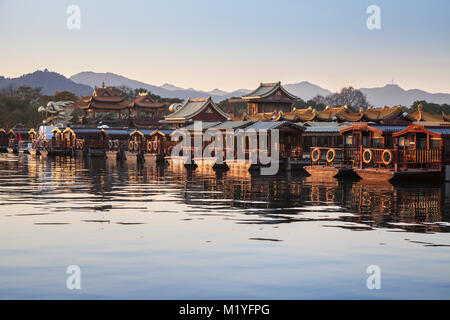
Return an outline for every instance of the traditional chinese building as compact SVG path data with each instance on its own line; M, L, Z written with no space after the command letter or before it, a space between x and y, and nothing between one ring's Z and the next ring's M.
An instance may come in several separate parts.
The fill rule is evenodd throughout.
M136 125L146 125L157 124L161 118L162 108L167 104L163 103L154 102L148 93L140 93L138 97L137 97L129 104L130 116L133 120Z
M128 108L129 104L121 94L120 90L113 88L95 88L93 94L88 96L83 96L80 101L79 100L75 106L85 110L86 118L96 120L119 120L123 118L127 118L129 113Z
M192 123L195 121L214 122L225 121L229 119L229 116L224 112L212 101L211 97L206 98L198 99L189 99L183 104L172 104L169 109L172 113L166 116L162 123L168 124L172 124L175 126L181 126Z
M267 113L277 111L281 111L286 113L292 111L292 105L298 98L289 92L281 86L281 82L274 83L261 83L257 89L241 98L247 102L248 109L247 110L249 115L260 113Z
M414 122L413 124L421 126L431 126L448 125L450 120L449 116L446 115L442 112L441 116L438 116L430 114L422 110L422 106L423 105L419 104L417 109L418 110L410 114L411 118L415 121Z

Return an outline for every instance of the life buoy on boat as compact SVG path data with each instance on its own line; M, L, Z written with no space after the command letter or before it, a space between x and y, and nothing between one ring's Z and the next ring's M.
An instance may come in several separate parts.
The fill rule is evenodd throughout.
M148 153L150 153L152 149L152 141L148 140L147 140L146 145L146 149Z
M369 149L364 149L362 156L362 159L365 164L370 164L372 162L373 154L371 150ZM368 155L368 158L365 156Z
M319 160L321 155L321 152L319 148L314 148L311 153L311 159L315 162Z
M389 165L392 161L393 160L393 156L391 151L387 149L385 149L382 154L382 161L385 165ZM388 159L386 159L386 155L388 155Z
M329 163L333 162L336 156L336 152L335 149L331 148L333 149L329 149L326 155L326 159L328 163Z
M135 140L134 147L134 151L138 151L139 147L139 143L136 141Z
M153 144L153 150L156 151L158 150L158 141L154 141Z
M128 147L129 151L132 151L134 147L134 142L133 141L129 141Z

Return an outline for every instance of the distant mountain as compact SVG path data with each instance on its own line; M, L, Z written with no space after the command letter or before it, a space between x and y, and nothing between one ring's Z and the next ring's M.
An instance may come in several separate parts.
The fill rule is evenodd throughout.
M124 85L133 89L138 88L143 88L161 97L186 99L189 98L200 98L211 96L214 101L218 102L233 97L240 97L251 92L253 90L241 89L230 92L218 89L207 92L190 88L186 89L167 83L161 86L157 86L134 80L112 73L81 72L72 76L68 79L62 75L57 73L46 71L38 71L15 78L7 78L0 76L0 89L10 86L15 86L26 85L32 87L42 87L42 93L52 95L57 91L66 90L73 92L79 96L91 94L95 86L100 86L104 83L109 86L119 86ZM393 106L397 105L410 106L415 100L424 100L435 103L441 104L445 103L450 104L450 93L430 93L419 89L405 90L394 84L389 84L385 86L377 88L361 88L360 90L366 95L369 102L375 106ZM319 94L325 97L333 92L306 81L293 84L285 84L284 87L290 92L306 101Z
M300 82L295 84L291 84L283 85L286 90L291 93L299 97L305 101L309 100L318 95L326 96L332 94L332 92L326 89L320 87L314 84L310 83L306 81L305 81Z
M416 89L406 90L395 84L389 84L385 86L377 88L361 88L360 90L367 95L367 98L370 103L376 106L394 106L396 105L411 106L414 101L421 100L426 100L427 102L431 102L439 104L443 104L445 103L450 104L450 94L446 93L431 93L421 90Z
M216 88L216 89L207 92L208 94L213 95L222 96L228 94L228 92L221 90Z
M183 90L183 88L175 86L171 84L167 83L166 83L159 87L161 88L173 91L176 90Z
M42 93L48 95L54 95L56 91L68 90L79 96L83 95L87 95L92 93L93 88L88 85L76 83L62 75L57 73L44 70L46 71L35 71L35 72L23 75L17 78L10 78L0 77L0 89L11 86L17 87L23 85L31 87L42 87Z
M166 84L161 87L130 79L123 76L112 73L81 72L70 77L71 80L77 83L89 85L93 87L102 85L103 83L108 86L119 86L124 85L133 89L139 88L143 88L154 94L161 96L161 97L186 99L191 98L201 98L211 96L214 101L218 102L228 98L227 96L223 96L212 94L206 92L193 89L183 89L170 84Z

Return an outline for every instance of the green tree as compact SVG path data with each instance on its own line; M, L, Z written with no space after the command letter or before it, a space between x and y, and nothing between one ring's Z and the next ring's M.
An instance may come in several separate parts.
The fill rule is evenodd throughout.
M429 113L434 115L441 116L443 111L446 115L450 114L450 105L446 104L442 104L442 105L434 103L430 103L426 101L422 100L420 101L415 101L410 107L408 111L410 113L412 113L418 110L418 104L422 105L422 111Z

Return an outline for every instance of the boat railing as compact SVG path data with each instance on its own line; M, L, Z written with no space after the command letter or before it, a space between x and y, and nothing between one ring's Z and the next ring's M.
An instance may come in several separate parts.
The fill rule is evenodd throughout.
M316 165L335 166L341 166L346 164L352 161L353 151L348 149L341 148L319 147L310 147L310 153L309 155L312 166Z
M76 142L76 149L82 150L89 149L108 149L109 147L109 141L107 140L87 139L77 139Z
M361 168L392 168L396 169L405 168L431 168L438 167L443 163L442 158L442 153L440 149L385 149L365 148L361 150Z

